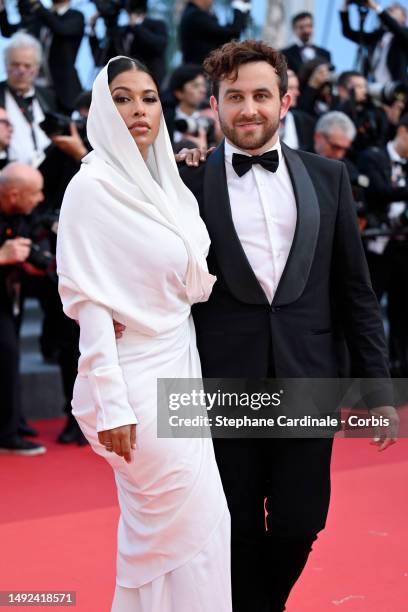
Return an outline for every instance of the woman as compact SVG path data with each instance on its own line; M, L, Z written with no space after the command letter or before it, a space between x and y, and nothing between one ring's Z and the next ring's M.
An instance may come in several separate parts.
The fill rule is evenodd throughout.
M121 514L118 530L117 582L112 608L113 612L227 612L231 610L229 567L229 516L210 440L157 438L156 378L198 378L201 373L190 309L192 303L207 300L215 279L208 273L205 260L209 245L208 233L198 214L198 205L179 177L162 115L156 84L143 65L128 58L114 58L101 72L94 83L87 130L93 152L88 155L66 191L60 220L57 253L60 292L66 314L79 322L81 355L73 400L73 412L94 451L105 458L114 468ZM123 338L116 343L112 318L127 326Z

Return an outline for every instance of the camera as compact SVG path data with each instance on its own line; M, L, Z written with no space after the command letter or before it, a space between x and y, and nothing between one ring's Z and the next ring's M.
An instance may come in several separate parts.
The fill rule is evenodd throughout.
M41 129L50 137L64 135L70 135L70 125L73 121L76 124L79 134L84 142L86 139L86 119L79 119L73 120L69 117L58 113L48 112L45 114L45 118L40 124Z
M406 102L408 99L408 81L395 81L387 83L384 85L380 83L369 83L368 86L369 95L375 100L383 104L390 105L397 101Z
M206 117L200 117L196 118L190 117L185 118L175 119L174 124L174 129L179 132L193 136L199 136L199 129L203 129L208 133L214 126L214 121Z

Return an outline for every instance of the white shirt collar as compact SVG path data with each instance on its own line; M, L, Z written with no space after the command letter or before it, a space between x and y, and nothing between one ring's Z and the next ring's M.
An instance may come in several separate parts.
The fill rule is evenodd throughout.
M390 157L391 161L396 162L398 162L404 164L408 161L407 160L399 156L399 155L395 149L394 144L391 140L387 144L387 150Z
M232 157L234 153L245 155L251 157L250 154L236 147L232 144L225 138L225 161L232 164ZM282 160L282 156L281 145L279 137L278 137L277 141L273 147L263 152L265 153L274 150L278 150L279 160L280 161Z
M67 4L61 7L56 6L56 7L52 10L60 16L64 15L69 9L70 8L70 4L68 2Z

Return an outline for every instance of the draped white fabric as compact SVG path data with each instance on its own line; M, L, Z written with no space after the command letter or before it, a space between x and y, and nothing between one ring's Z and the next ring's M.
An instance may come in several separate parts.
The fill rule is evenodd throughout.
M208 234L199 216L196 201L179 178L163 118L158 137L145 163L110 97L106 66L95 81L88 125L89 139L94 149L68 187L62 207L57 248L59 287L65 313L80 323L80 352L79 371L74 391L73 412L95 452L105 458L114 468L121 514L118 531L117 586L138 591L121 606L121 612L136 611L132 602L138 601L137 612L179 612L190 604L190 610L231 612L229 568L229 515L210 439L157 439L157 378L200 378L201 371L190 307L192 303L207 299L215 279L208 272L205 260L209 245ZM99 445L96 432L135 422L137 447L131 464ZM209 591L217 584L216 597L197 604L196 591L182 586L191 576ZM116 342L112 322L113 317L127 326L124 336ZM154 602L169 601L164 609ZM214 537L221 545L214 546Z

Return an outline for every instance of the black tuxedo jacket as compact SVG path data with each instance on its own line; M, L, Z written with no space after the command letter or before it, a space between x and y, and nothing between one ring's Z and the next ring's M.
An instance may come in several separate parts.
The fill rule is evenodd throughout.
M314 132L316 121L311 115L297 108L291 108L290 111L294 118L299 144L299 149L307 151L313 151L314 143Z
M183 63L188 63L201 64L211 51L233 39L238 39L245 28L247 24L248 18L247 14L235 9L232 23L225 25L221 25L218 21L215 15L201 9L196 5L188 1L181 18L179 29L180 44L183 56Z
M296 44L282 50L282 52L286 57L289 69L293 70L297 75L299 71L304 62L302 58L301 52L301 48ZM316 56L326 59L329 64L331 64L331 55L329 51L323 48L314 45L310 45L316 52Z
M393 80L403 80L407 78L408 56L408 28L402 26L385 11L380 14L379 18L383 27L377 29L371 32L364 32L361 40L359 31L352 29L349 20L349 15L347 11L341 11L340 13L343 35L350 40L358 44L361 42L370 50L369 56L371 59L375 47L386 31L392 32L394 36L390 46L387 58L387 66ZM373 67L368 64L366 67L366 76Z
M392 202L405 201L408 203L408 183L406 187L396 187L392 185L392 164L386 147L381 148L373 147L363 152L358 159L358 163L360 172L369 178L370 183L366 191L366 198L369 211L377 214L381 217L387 213L389 206Z
M84 34L84 16L79 10L68 9L63 15L59 15L41 6L34 13L37 22L49 28L53 35L49 52L48 65L59 105L62 110L69 112L73 110L75 100L82 89L75 66L76 57ZM0 25L3 36L10 36L19 29L20 24L9 24L6 11L1 11L0 16Z
M388 361L382 321L377 301L372 289L356 218L356 213L346 169L342 163L331 161L310 153L294 151L282 144L282 148L293 184L297 207L297 225L289 258L272 303L270 305L247 259L233 224L226 179L223 143L199 168L181 166L180 173L185 183L196 196L212 242L208 259L209 270L218 277L208 302L194 305L193 312L203 372L205 377L263 378L273 371L277 377L300 378L336 378L339 372L337 336L344 333L352 357L353 377L388 378ZM377 403L392 403L392 396L387 389Z

